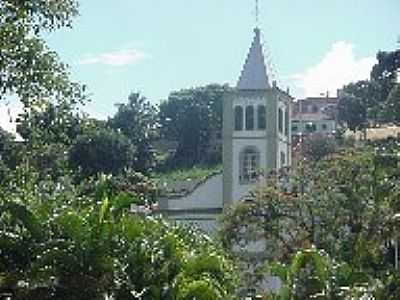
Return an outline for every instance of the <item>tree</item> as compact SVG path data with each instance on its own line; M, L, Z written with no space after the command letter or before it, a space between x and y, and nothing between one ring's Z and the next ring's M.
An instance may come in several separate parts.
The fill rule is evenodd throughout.
M4 0L0 6L0 39L1 51L0 74L0 100L8 94L16 94L27 108L34 102L52 97L59 101L67 99L72 102L81 101L83 94L82 86L70 82L66 66L59 61L57 54L49 49L41 36L43 32L50 32L63 27L70 27L72 20L78 13L78 3L74 0L59 1L55 0L22 1Z
M174 165L190 167L196 164L208 162L206 161L211 159L205 155L212 140L212 134L221 134L222 124L222 109L224 93L229 90L229 86L209 85L208 86L178 91L170 94L167 101L161 103L160 108L160 115L161 133L164 138L178 141L178 147L173 160Z
M225 255L220 247L201 234L178 226L170 225L160 219L130 212L129 208L137 196L108 190L110 178L103 176L97 181L91 183L96 189L93 195L81 195L79 187L71 185L70 181L48 182L35 182L34 177L29 177L34 184L29 188L14 190L4 189L0 197L0 249L2 253L0 257L0 294L11 293L13 299L64 299L68 300L99 299L110 297L117 300L142 299L192 299L191 295L201 295L202 299L209 299L205 295L214 295L213 299L231 299L234 292L234 271L232 263Z
M373 68L371 74L371 79L379 83L381 87L381 98L385 105L383 112L385 121L397 122L399 120L398 115L398 108L399 104L396 99L396 95L397 85L400 67L400 49L394 51L380 52L377 54L377 58L378 62Z
M3 161L8 167L12 167L12 166L15 161L15 157L16 155L14 142L15 144L15 137L10 133L4 130L0 127L0 161Z
M375 101L371 99L372 95L369 91L373 88L369 81L360 81L355 83L351 83L343 88L339 95L338 112L338 116L339 122L345 123L350 130L354 131L362 129L367 126L367 121L369 109L373 109Z
M398 77L398 72L400 69L400 49L393 51L386 51L388 52L382 51L378 52L377 57L378 63L374 65L371 74L371 79L375 81L380 83L382 87L382 97L383 101L385 101L395 84Z
M267 251L257 255L256 267L266 261L277 261L288 264L292 255L305 247L314 245L319 249L324 249L335 261L348 264L348 275L345 283L350 286L368 282L373 278L380 278L393 267L393 245L389 242L396 232L391 217L399 210L399 174L396 167L398 147L395 143L384 143L385 153L376 152L369 148L354 150L334 155L330 160L322 160L310 168L304 168L289 177L272 177L263 188L257 189L254 193L254 201L239 204L224 215L222 226L222 237L227 249L235 249L235 245L246 245L259 241L261 237L265 239ZM240 259L248 259L245 255L239 255ZM236 257L241 253L232 252ZM245 261L254 265L254 261Z
M291 259L287 265L279 263L272 263L266 266L269 271L274 275L279 277L283 283L279 293L281 298L279 299L309 299L314 298L318 299L322 296L326 296L322 299L330 299L333 286L330 281L331 281L330 274L332 270L332 263L328 255L322 251L318 250L314 247L303 249L297 252Z
M69 146L79 134L82 134L84 130L86 119L78 114L78 112L74 107L67 103L54 104L49 101L38 101L35 105L30 107L29 112L27 110L19 116L18 120L17 131L23 139L32 145L43 144L50 144L54 143Z
M398 75L398 71L400 67L400 50L394 50L396 51L380 52L377 55L378 63L374 65L371 73L370 80L364 80L349 84L343 88L339 95L339 121L346 123L351 130L363 129L367 124L367 120L377 122L397 121L396 109L397 103L389 99L391 92L395 87Z
M334 139L322 135L314 134L307 137L302 148L303 154L309 161L318 161L326 157L331 154L335 153L336 149L336 143Z
M118 110L114 117L109 120L109 123L112 128L119 131L129 138L131 142L136 148L135 159L133 165L135 170L146 173L152 167L154 160L151 144L158 135L157 120L156 108L144 97L137 93L132 93L128 98L128 104L118 104Z
M71 120L70 115L65 113L66 107L71 112L78 102L83 103L85 87L70 81L68 67L60 61L57 54L46 45L43 35L64 27L71 27L73 18L78 14L78 4L76 0L57 1L53 0L48 1L42 0L35 1L31 0L23 1L5 0L0 3L0 101L12 95L22 102L24 110L23 116L17 120L18 127L24 138L24 145L21 144L21 160L14 162L14 166L19 163L37 165L38 169L46 169L42 174L47 174L49 169L56 170L61 166L62 159L58 159L66 150L63 144L68 132L60 129L61 121ZM57 118L58 123L52 122ZM54 159L57 163L53 164ZM51 141L51 145L47 142Z
M400 296L400 280L399 276L397 272L393 272L395 273L390 273L384 278L382 286L381 286L375 291L374 296L378 299L383 299L394 300L399 298Z
M55 104L47 100L38 101L23 112L18 118L17 131L23 140L21 147L24 154L23 161L18 162L28 164L36 169L42 177L51 176L55 179L63 175L68 168L68 158L67 154L77 137L86 133L96 127L95 120L90 119L85 115L80 113L75 105L65 102L61 102Z
M394 86L388 96L387 103L385 111L385 116L386 114L388 121L399 123L400 121L400 83Z
M69 162L74 169L84 177L92 176L98 173L115 174L121 173L123 169L131 167L133 159L134 149L128 138L123 135L123 134L107 128L99 128L77 137L76 141L69 151Z

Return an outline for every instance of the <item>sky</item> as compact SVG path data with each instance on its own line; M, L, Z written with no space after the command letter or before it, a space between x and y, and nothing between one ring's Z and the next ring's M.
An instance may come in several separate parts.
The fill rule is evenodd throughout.
M255 23L255 0L141 0L80 0L80 15L75 21L72 29L63 29L45 36L50 47L58 52L61 60L69 65L72 79L87 85L91 101L83 109L96 118L106 118L116 112L115 103L126 102L130 92L140 92L155 104L167 98L172 91L215 83L235 85L238 78L252 40ZM276 80L282 89L289 88L294 97L318 96L328 91L334 96L337 89L350 82L368 78L377 52L392 50L399 46L396 42L400 34L400 0L260 0L259 23L268 64L269 77ZM14 125L8 123L9 114L16 115L20 106L14 101L8 107L0 104L0 126L12 131Z

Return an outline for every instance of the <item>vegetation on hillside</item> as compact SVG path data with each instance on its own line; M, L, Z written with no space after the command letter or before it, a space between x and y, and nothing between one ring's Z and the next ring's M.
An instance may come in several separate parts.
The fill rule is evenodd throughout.
M212 175L218 173L222 171L222 165L209 166L211 167L203 166L195 167L187 169L183 169L173 170L168 172L158 173L153 174L153 179L162 184L171 184L175 182L186 181L190 180L203 181Z

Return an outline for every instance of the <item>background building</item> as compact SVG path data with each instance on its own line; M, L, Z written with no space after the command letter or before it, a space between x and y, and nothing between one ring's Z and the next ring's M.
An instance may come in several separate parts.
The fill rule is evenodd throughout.
M326 96L327 97L311 97L303 99L300 99L293 103L292 114L291 132L293 137L300 135L306 135L316 133L326 135L333 135L337 129L337 114L338 98Z

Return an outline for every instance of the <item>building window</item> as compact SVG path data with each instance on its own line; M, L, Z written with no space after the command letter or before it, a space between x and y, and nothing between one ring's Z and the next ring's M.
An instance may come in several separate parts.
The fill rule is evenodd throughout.
M254 110L253 106L247 106L246 108L245 115L246 113L246 118L245 122L246 126L246 130L254 130Z
M264 105L259 105L257 110L257 114L258 128L260 130L266 129L266 109Z
M280 166L281 168L285 166L286 164L286 156L284 152L282 150L280 153Z
M285 111L285 135L288 136L289 134L289 113L287 109Z
M297 124L296 126L295 124L293 127L292 125L292 130L293 132L297 132L298 128Z
M319 110L317 105L313 105L312 108L312 112L314 113L318 113Z
M327 130L327 125L326 124L322 124L322 130L325 130L323 131Z
M283 133L283 112L281 108L279 108L278 113L278 127L279 133Z
M260 155L256 148L250 147L248 148L247 148L241 153L240 158L240 172L239 179L240 183L244 184L256 181L258 176L258 173L260 169Z
M301 108L301 113L308 113L308 105L304 103L300 102L299 103L299 104Z
M316 130L317 129L315 124L311 122L308 122L305 126L305 130L309 133L315 132Z
M234 125L235 131L239 131L243 130L243 108L240 106L236 106L234 111L235 117L235 127Z

